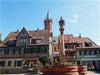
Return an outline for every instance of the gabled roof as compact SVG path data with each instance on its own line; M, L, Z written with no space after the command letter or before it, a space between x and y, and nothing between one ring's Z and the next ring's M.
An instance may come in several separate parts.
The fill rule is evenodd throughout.
M78 37L73 37L73 35L71 34L67 34L69 35L64 35L64 43L79 43L77 44L82 43L82 49L83 47L86 48L85 45L85 41L87 43L91 43L92 45L93 46L88 48L92 48L93 47L98 48L99 47L100 48L99 46L95 44L92 40L87 37L80 37L82 38ZM60 40L61 36L59 36L60 41L61 43L61 38ZM79 48L81 48L80 46Z
M42 43L40 44L48 44L49 42L49 31L48 30L44 30L32 31L28 31L26 30L28 34L29 34L32 39L38 39L42 38ZM6 38L2 41L1 46L5 45L8 41L13 41L17 39L17 36L21 33L19 32L20 33L16 32L10 32Z
M23 29L19 32L17 36L19 36L22 31L25 30L29 37L31 37L30 33L23 27Z
M16 36L19 34L16 32L10 32L7 37L3 40L1 44L3 45L9 41L12 40L16 40Z

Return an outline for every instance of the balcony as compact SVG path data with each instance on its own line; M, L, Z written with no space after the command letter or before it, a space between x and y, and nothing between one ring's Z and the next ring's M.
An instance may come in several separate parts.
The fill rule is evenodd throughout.
M76 59L76 56L66 56L67 59Z
M74 49L64 49L66 53L67 52L75 52L76 51L75 47Z

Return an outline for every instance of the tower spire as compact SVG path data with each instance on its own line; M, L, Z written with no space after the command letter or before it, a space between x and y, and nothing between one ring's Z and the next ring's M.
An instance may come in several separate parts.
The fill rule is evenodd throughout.
M48 10L46 19L50 20L50 17L49 10Z

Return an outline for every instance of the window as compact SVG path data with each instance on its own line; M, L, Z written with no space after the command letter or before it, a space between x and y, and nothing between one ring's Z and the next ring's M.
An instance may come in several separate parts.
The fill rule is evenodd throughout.
M96 50L94 50L94 55L98 55L98 51Z
M22 31L22 34L25 34L25 31Z
M68 48L69 49L73 49L74 47L74 45L65 45L66 50Z
M46 53L46 47L40 47L40 48L39 52L42 53Z
M92 45L92 43L88 43L88 46L91 47Z
M26 39L25 38L21 38L20 41L21 43L25 43L26 41Z
M93 51L91 49L89 52L89 55L93 55Z
M32 39L31 44L35 44L42 43L42 39Z
M83 51L80 51L80 55L84 55Z
M85 51L85 55L88 55L88 51Z
M78 43L80 44L77 46L82 47L82 43Z
M5 49L5 54L9 54L9 49Z
M15 50L15 54L20 54L21 53L21 49L19 48L15 48L14 52Z
M91 47L92 45L92 43L89 43L85 42L85 46L87 47Z
M8 45L15 45L15 41L10 41L9 40Z
M0 54L4 54L5 53L5 49L1 49L0 52Z
M12 61L8 61L7 66L7 67L11 67Z
M66 56L74 56L76 54L73 52L66 52Z
M54 47L54 51L56 51L56 47Z
M13 48L10 48L9 50L9 54L13 54Z
M31 50L31 48L24 48L24 53L26 54L30 54Z
M4 67L5 65L5 61L0 61L0 67Z
M38 48L36 47L33 48L33 53L38 53Z
M99 51L99 56L100 54L100 49Z
M22 65L22 60L16 60L15 63L15 67L21 67Z

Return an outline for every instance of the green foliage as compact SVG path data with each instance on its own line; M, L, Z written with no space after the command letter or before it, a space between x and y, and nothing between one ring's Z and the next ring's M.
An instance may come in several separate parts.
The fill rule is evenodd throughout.
M54 63L54 65L61 65L59 64L61 63L58 62Z
M50 63L50 59L49 56L45 55L44 55L40 57L39 60L43 65L46 65L46 63Z

